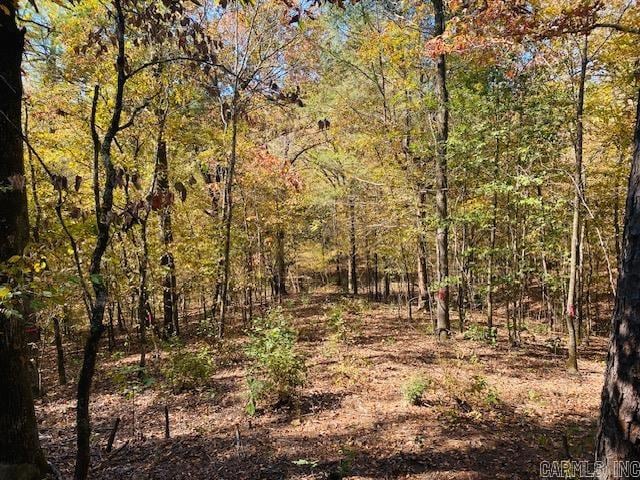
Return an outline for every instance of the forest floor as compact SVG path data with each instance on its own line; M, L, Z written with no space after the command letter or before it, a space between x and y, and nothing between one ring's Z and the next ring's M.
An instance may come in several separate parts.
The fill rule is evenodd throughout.
M572 377L565 372L563 349L553 350L546 335L525 332L521 347L512 347L501 328L496 345L457 336L447 344L436 343L424 318L408 322L405 311L391 305L374 304L351 319L354 326L346 342L328 338L325 309L339 298L325 293L293 297L284 307L294 317L308 368L307 381L298 404L277 410L266 409L253 418L246 415L245 339L239 326L222 345L215 346L217 366L209 388L174 394L161 382L161 367L166 350L148 354L150 378L146 386L128 384L121 379L135 370L139 355L134 351L101 354L92 399L93 453L91 478L109 480L132 479L313 479L330 478L377 479L537 479L541 460L590 459L604 369L606 339L594 338L580 349L580 374ZM36 403L41 435L49 459L69 479L74 459L75 385L55 386L54 348L49 345L44 360L48 392ZM403 397L403 386L420 376L430 385L420 406L410 405ZM104 450L115 417L122 418L111 454ZM77 351L69 356L68 375L77 375L80 348L67 345ZM164 405L169 407L171 438L164 439ZM186 340L187 348L196 348L196 339Z

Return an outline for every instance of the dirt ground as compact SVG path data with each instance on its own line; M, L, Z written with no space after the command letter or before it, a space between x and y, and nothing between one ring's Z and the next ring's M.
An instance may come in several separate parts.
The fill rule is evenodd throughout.
M572 377L565 372L563 348L554 349L547 335L531 333L540 329L530 325L520 347L511 347L504 329L500 329L496 346L481 340L464 339L459 335L446 345L436 343L424 318L407 321L406 313L394 306L373 304L363 314L347 316L355 326L345 342L329 339L324 311L337 298L319 294L290 299L284 308L293 315L308 368L307 382L297 405L276 410L266 408L253 418L245 413L246 395L245 362L239 326L222 345L216 346L217 368L210 387L174 395L159 379L163 353L149 353L150 373L159 380L145 388L122 389L114 381L112 372L139 359L134 345L129 353L101 354L92 398L93 452L91 478L109 480L132 479L414 479L537 479L541 460L590 459L605 362L606 338L594 338L580 349L580 374ZM75 449L75 385L56 386L53 346L49 345L44 360L48 391L37 405L41 436L48 456L67 479L72 472ZM418 376L430 385L420 406L411 405L403 398L403 386ZM74 379L79 365L79 347L69 345L68 375ZM111 453L104 448L116 417L122 418ZM171 438L164 439L164 405L169 409Z

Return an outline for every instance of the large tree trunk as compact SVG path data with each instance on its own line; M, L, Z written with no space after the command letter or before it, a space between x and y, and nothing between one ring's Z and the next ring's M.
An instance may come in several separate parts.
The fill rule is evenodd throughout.
M628 188L623 236L622 254L617 289L615 310L613 315L610 342L605 376L596 446L596 460L604 463L605 467L599 474L599 478L605 480L630 477L614 477L615 462L624 461L640 461L640 271L640 92L639 90L634 143L635 145Z
M0 264L15 255L21 255L29 236L29 227L26 191L24 187L24 171L21 114L22 89L21 66L24 43L24 31L18 29L15 20L14 1L0 0L0 73L0 182L1 186L12 185L12 190L0 190ZM31 384L29 379L26 352L25 325L23 319L15 316L7 317L0 315L0 462L0 480L18 478L33 479L42 477L48 468L39 441ZM0 284L6 280L0 273Z
M435 87L438 101L438 108L436 122L437 156L436 161L436 207L438 219L436 238L438 287L437 302L437 336L441 341L448 337L450 329L449 307L448 264L448 221L447 192L448 188L447 171L447 150L449 123L449 101L446 80L446 64L445 55L441 54L436 58L437 70ZM443 35L445 30L445 16L443 0L432 0L435 16L435 27L434 32L437 37Z

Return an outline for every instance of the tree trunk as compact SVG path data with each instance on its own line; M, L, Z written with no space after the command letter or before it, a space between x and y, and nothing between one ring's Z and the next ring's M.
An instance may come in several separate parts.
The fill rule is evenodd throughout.
M237 99L234 99L232 118L232 127L231 150L225 184L224 196L223 215L224 243L222 261L223 264L221 273L222 277L216 303L218 311L218 337L223 339L225 326L226 317L227 297L229 284L230 264L231 232L232 217L233 205L232 201L233 183L236 161L237 139L238 107L236 103ZM235 95L237 98L237 91Z
M113 193L116 177L111 155L111 147L119 130L124 98L124 89L127 78L125 71L125 18L120 0L113 0L116 12L115 25L118 52L116 62L117 79L115 99L109 126L102 141L98 140L95 125L96 108L100 89L95 86L92 111L92 134L94 138L94 159L101 158L105 174L101 200L97 171L95 171L93 184L95 204L97 231L96 243L92 255L89 272L95 296L90 315L90 329L85 343L83 359L77 387L76 428L77 451L74 475L75 480L83 480L87 479L90 462L90 442L91 434L89 408L90 393L96 364L99 342L104 330L103 319L108 296L106 283L102 275L101 263L110 239L110 219L113 206ZM94 169L98 167L97 161L94 161Z
M490 241L488 258L487 279L487 323L488 333L491 334L493 327L493 323L494 299L493 295L494 287L494 265L496 242L498 195L494 186L492 202L492 216L490 236ZM496 180L499 172L500 146L499 142L496 138L496 148L494 160L494 180Z
M605 480L624 477L615 477L615 462L624 461L640 461L640 408L640 383L639 379L640 357L640 265L640 185L640 92L639 90L634 140L635 145L628 187L623 235L622 254L607 362L596 445L596 459L605 465L598 478Z
M418 292L419 298L418 305L418 309L423 310L427 309L429 302L429 286L427 260L427 245L425 227L425 221L426 213L425 209L426 199L426 192L421 189L418 196L418 266L417 270L418 282Z
M436 122L437 155L436 162L436 206L438 221L436 236L438 287L437 302L437 335L440 340L446 340L450 332L448 270L448 223L447 192L448 188L447 171L447 149L449 125L449 101L446 80L446 65L445 54L437 56L436 94L438 98L438 108ZM442 36L445 31L445 12L443 0L432 0L435 16L435 36Z
M65 364L64 353L62 341L62 334L61 334L59 318L57 317L53 317L54 334L56 349L57 366L59 385L66 385L67 381L66 377Z
M349 237L350 243L349 266L349 291L354 295L358 294L357 263L356 242L355 219L355 200L353 196L350 196L348 201L349 223Z
M567 294L567 302L566 317L568 337L568 349L567 370L574 373L578 371L577 356L576 307L576 298L580 257L581 244L580 240L581 224L581 204L583 196L583 175L582 171L583 155L583 116L586 75L588 63L587 38L585 34L582 52L576 111L576 132L575 155L575 166L573 178L575 189L573 207L573 214L569 279Z
M167 337L178 333L178 310L177 291L175 267L175 261L171 249L171 245L173 241L171 210L170 202L167 202L160 212L160 220L164 252L161 258L161 265L165 270L165 274L163 280L163 308L164 320L163 322L164 330L163 334ZM158 143L157 159L158 171L158 194L165 198L170 194L169 185L167 151L166 142L161 139Z
M148 216L140 220L142 248L142 254L139 263L139 277L137 315L139 327L140 339L140 358L139 365L141 369L146 367L146 357L147 341L146 332L150 322L150 312L147 285L148 257L147 224Z
M283 227L278 227L276 234L276 271L275 284L276 294L279 300L282 300L283 296L287 295L286 284L286 269L285 246L285 233Z
M616 256L616 266L619 270L621 258L621 243L622 237L620 229L620 217L619 213L620 209L620 187L617 175L614 190L613 213L614 241ZM623 158L623 152L621 148L618 160L618 167L622 166Z
M33 152L27 148L30 173L30 180L31 192L33 200L35 221L32 230L32 234L34 242L39 243L40 241L40 235L42 219L42 212L39 199L35 163L33 157ZM25 120L24 137L28 142L28 112L25 106Z
M388 301L389 297L391 293L390 286L390 275L387 268L385 268L384 276L383 297L385 302Z
M0 73L0 174L0 183L3 187L8 184L13 185L12 190L0 190L0 264L15 255L21 255L29 237L29 228L26 189L17 187L24 178L24 169L21 114L22 90L21 67L25 32L17 28L15 17L15 2L0 0ZM40 445L33 401L33 393L29 379L26 352L25 326L23 320L16 316L7 317L0 314L0 399L0 479L6 480L17 478L32 479L40 478L49 470Z
M375 301L379 301L380 299L379 282L379 268L378 253L374 253L374 268L373 273L374 279L373 277L374 287L374 297Z

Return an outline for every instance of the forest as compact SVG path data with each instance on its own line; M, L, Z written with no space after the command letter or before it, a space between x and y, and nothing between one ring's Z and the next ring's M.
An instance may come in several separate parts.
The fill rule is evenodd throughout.
M640 479L640 4L631 0L0 0L0 480L331 479Z

